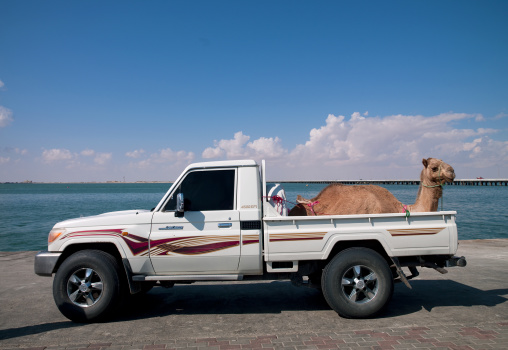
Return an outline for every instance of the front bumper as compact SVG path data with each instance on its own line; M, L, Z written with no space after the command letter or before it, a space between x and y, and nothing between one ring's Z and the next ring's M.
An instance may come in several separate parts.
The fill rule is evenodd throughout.
M55 267L62 253L53 253L46 251L41 251L36 254L34 262L34 271L36 275L51 277Z

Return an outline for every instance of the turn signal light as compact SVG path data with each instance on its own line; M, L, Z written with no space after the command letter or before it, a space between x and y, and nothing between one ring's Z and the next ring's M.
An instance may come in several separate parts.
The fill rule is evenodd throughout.
M52 243L54 241L67 230L61 228L59 229L55 229L51 230L48 236L48 243Z

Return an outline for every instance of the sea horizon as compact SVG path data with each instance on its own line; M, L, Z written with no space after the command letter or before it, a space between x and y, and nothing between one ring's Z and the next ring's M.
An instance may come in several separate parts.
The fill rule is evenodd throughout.
M0 182L0 184L127 184L150 183L173 184L176 180L145 180L127 181L117 180L95 181L34 181L30 180L20 181L8 181ZM368 182L377 183L382 182L386 182L387 186L391 182L401 182L402 186L406 182L420 182L419 178L382 179L365 179L362 178L358 179L315 180L302 179L300 180L272 180L268 179L266 183L330 183L353 182L359 182L363 183ZM508 182L508 178L462 178L446 184L450 184L468 181L489 181Z

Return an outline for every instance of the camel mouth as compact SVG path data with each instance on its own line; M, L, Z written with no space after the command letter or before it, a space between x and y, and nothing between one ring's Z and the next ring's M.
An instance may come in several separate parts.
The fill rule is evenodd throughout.
M453 182L455 178L455 174L453 172L451 175L445 174L443 177L443 183L449 183Z
M452 167L448 167L448 169L443 169L442 177L444 181L442 182L444 183L450 182L448 183L450 183L454 181L456 175L454 170Z
M446 179L446 182L453 182L454 179L455 181L455 171L451 170L453 171L447 172L444 174L444 178Z

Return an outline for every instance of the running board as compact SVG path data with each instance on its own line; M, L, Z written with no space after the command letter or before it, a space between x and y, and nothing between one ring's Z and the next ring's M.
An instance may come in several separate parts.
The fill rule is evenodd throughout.
M153 275L149 276L141 275L133 275L132 280L137 282L152 281L240 281L243 279L243 275Z

